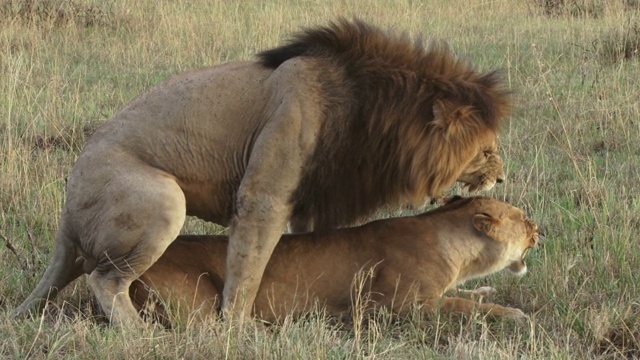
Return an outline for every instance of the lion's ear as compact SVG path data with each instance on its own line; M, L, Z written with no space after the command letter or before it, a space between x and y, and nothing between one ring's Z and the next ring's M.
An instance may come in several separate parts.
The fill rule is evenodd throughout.
M497 241L501 241L502 237L500 234L499 228L501 225L502 221L484 213L474 215L472 222L475 228L479 231L486 234L488 236Z
M460 136L462 132L469 132L469 120L473 112L473 108L469 106L458 106L448 101L439 99L434 101L433 108L434 120L434 124L441 129L447 137L454 136Z
M449 117L449 108L444 101L438 99L434 101L433 107L433 111L434 117L433 124L439 128L443 130L447 130L447 120Z

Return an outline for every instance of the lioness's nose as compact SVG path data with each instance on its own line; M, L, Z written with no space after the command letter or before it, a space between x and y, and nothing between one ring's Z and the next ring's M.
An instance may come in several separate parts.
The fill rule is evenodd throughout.
M501 177L497 177L496 182L499 183L503 183L504 181L504 177L500 176Z

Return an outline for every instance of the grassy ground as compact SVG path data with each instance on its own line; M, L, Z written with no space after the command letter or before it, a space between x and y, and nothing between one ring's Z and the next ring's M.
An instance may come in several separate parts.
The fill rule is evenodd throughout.
M640 249L635 233L640 227L639 173L640 155L640 115L638 43L640 15L625 2L473 0L373 1L244 1L236 3L219 0L132 2L117 0L108 4L81 0L0 1L0 240L5 244L0 249L0 357L13 358L329 358L640 358ZM519 280L500 274L468 285L493 285L499 292L490 300L522 308L532 319L524 324L452 317L421 319L416 315L397 319L385 314L350 325L317 316L272 329L238 329L216 322L168 331L149 330L146 334L128 334L99 324L84 280L76 281L57 298L46 317L15 321L8 314L33 288L47 265L63 199L64 180L89 133L142 90L173 73L236 59L250 59L255 52L278 44L287 34L303 26L323 24L337 16L355 15L380 25L449 41L458 51L467 54L482 70L502 68L517 96L516 112L500 139L509 179L490 194L526 208L547 234L544 246L529 256L530 274ZM190 219L185 232L219 232L214 226ZM544 6L574 6L562 11L546 11ZM585 4L592 6L588 12L574 11Z

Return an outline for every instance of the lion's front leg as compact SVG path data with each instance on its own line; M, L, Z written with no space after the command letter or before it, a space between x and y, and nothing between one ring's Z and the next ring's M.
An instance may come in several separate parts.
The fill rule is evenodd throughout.
M305 78L310 70L304 60L290 60L277 69L264 86L275 90L271 102L273 108L264 111L271 116L256 139L236 197L236 212L231 225L224 286L222 311L225 317L236 316L246 317L252 315L252 308L266 265L292 214L294 193L300 184L305 165L315 149L321 120L317 102L305 95L316 90L306 88Z
M222 311L225 317L247 317L252 315L252 307L259 288L262 276L273 251L286 227L293 209L292 196L298 185L302 166L297 166L298 170L290 168L284 170L289 175L282 177L282 166L274 165L267 160L253 167L245 175L237 195L236 204L236 213L231 223L228 246ZM290 163L301 163L302 159L295 155L290 158Z
M237 316L241 318L251 316L253 304L259 288L262 276L272 253L279 240L287 222L290 212L290 206L267 195L247 195L238 200L238 212L231 226L229 245L227 255L227 261L223 299L223 313L226 318Z

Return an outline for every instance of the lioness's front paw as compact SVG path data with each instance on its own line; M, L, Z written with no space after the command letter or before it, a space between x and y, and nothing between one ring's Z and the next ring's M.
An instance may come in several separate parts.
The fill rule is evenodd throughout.
M522 320L530 318L521 310L516 308L507 308L505 313L503 315L511 319L518 320Z
M485 287L480 287L474 290L474 294L478 295L483 297L491 295L496 292L496 289L492 287L488 286L483 286Z

